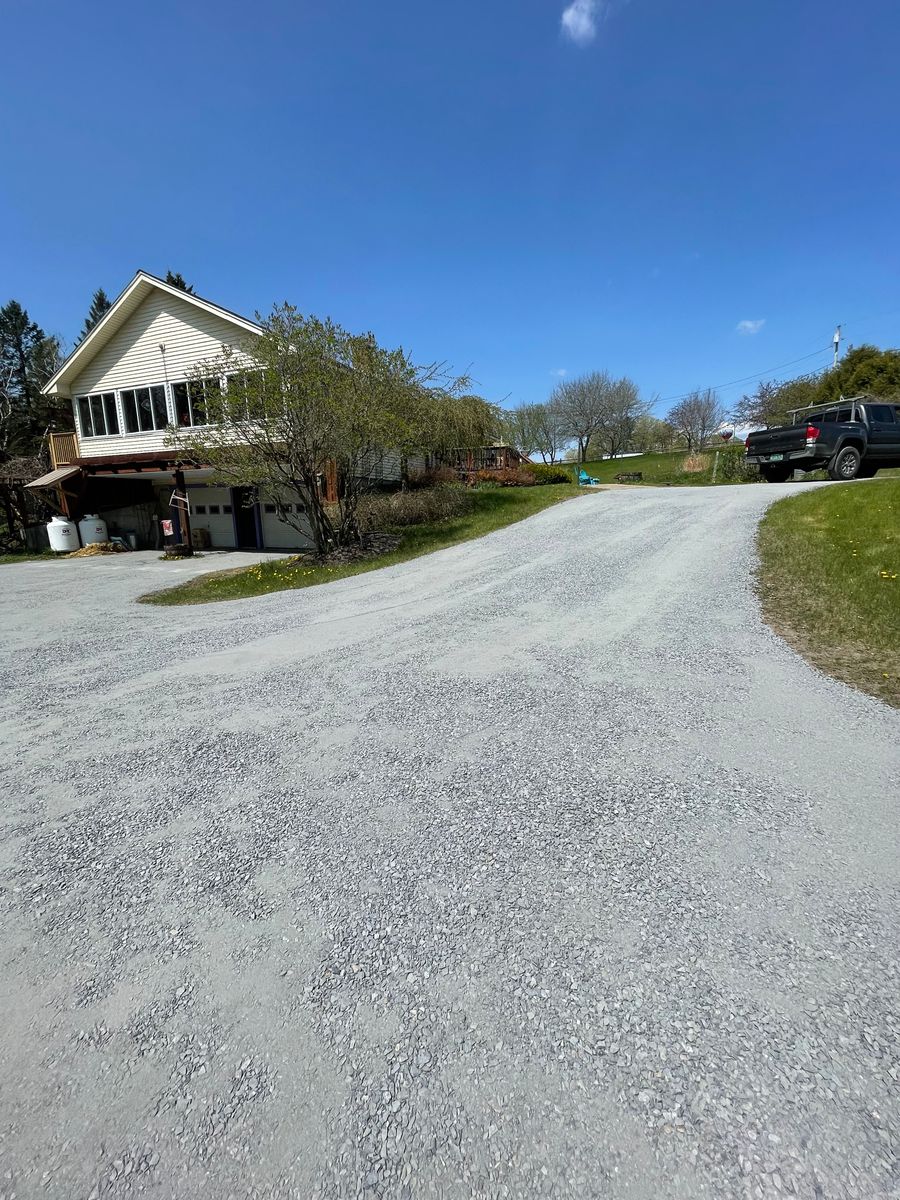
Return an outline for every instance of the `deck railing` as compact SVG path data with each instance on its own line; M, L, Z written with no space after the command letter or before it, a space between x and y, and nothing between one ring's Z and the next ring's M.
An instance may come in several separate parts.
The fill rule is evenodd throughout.
M49 444L52 467L54 470L60 467L73 464L78 459L78 447L77 436L74 432L50 433Z

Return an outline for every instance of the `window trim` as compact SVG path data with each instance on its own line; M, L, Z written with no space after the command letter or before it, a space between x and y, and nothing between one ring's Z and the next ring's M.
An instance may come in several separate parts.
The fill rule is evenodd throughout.
M76 430L79 437L86 440L106 439L120 437L123 424L118 392L114 388L79 394L72 397L73 413ZM103 417L104 429L102 433L95 432L93 406L93 400L99 400ZM118 428L115 432L109 432L107 428L109 415L106 400L107 396L112 398L112 406ZM90 430L86 432L82 414L82 401L87 402L87 410L90 417Z
M171 413L174 427L179 430L207 428L220 423L208 419L209 398L206 390L209 384L216 384L221 394L224 394L223 379L228 377L213 375L200 380L187 378L170 381L171 397ZM203 385L204 391L203 398L206 409L204 415L206 419L201 423L195 423L193 419L194 407L191 388L199 383ZM178 402L176 397L175 388L184 385L190 421L187 425L180 425L178 415Z
M158 383L134 385L116 390L116 394L121 415L121 428L125 437L146 436L164 431L172 426L172 406L170 400L169 386L165 383ZM154 417L154 428L146 430L128 430L125 418L125 405L124 394L146 389L152 393L153 388L162 388L166 412L166 423L162 426L155 425L155 413ZM151 412L153 412L152 399L151 395Z

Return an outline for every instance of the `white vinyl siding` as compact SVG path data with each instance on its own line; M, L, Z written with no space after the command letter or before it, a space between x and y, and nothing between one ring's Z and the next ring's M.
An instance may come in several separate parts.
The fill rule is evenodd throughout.
M84 458L168 450L166 428L127 433L121 394L137 388L158 387L168 378L168 420L173 421L171 382L187 380L200 364L221 354L223 346L232 346L239 352L242 364L251 362L239 349L255 336L237 328L221 318L167 293L155 290L136 310L72 383L72 394L81 395L116 390L119 394L120 436L90 437L79 439L80 455ZM160 343L166 347L165 356L160 352Z
M71 385L72 395L157 384L161 379L176 380L189 378L200 362L218 357L224 345L234 347L237 351L253 337L217 316L161 291L154 291L90 362ZM160 350L161 344L166 347L164 356ZM251 361L242 354L245 363Z
M400 454L394 451L372 452L363 459L360 469L360 476L374 481L391 482L398 482L402 477L402 458ZM420 455L413 455L408 457L407 466L409 473L414 474L425 469L426 462L424 457Z

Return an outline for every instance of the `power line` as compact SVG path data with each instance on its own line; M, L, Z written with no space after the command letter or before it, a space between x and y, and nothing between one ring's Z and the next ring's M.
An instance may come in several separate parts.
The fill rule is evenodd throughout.
M724 383L709 385L709 390L718 390L757 380L785 368L810 359L829 351L833 348L829 345L801 357L766 369L756 374ZM653 404L671 403L686 399L699 390L707 390L705 387L678 395L660 398Z

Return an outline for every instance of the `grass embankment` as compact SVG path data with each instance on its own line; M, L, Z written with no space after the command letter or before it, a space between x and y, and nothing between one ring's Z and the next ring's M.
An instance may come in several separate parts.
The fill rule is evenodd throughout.
M759 586L764 615L774 629L813 664L836 677L900 708L900 479L874 481L831 486L784 499L771 507L762 522L759 533L760 567Z
M667 486L712 486L716 446L693 456L701 470L684 470L688 457L684 450L646 454L608 460L586 462L584 466L587 473L602 483L614 483L617 474L639 472L643 475L642 485ZM742 482L760 482L754 475L744 479L730 477L726 459L728 455L741 461L744 452L742 447L720 445L719 467L715 484L730 484ZM880 471L878 478L900 476L900 470ZM827 478L825 472L803 477L809 479Z
M693 456L701 466L701 470L685 471L686 456L684 449L676 452L660 452L585 463L584 468L588 474L604 483L614 483L616 475L622 473L641 472L643 476L642 484L677 486L711 486L715 454L715 450L706 450L700 455ZM717 483L738 482L723 477L722 466L720 455L720 470L717 475Z
M474 509L463 516L430 524L410 526L394 531L403 538L396 549L379 557L348 565L314 565L294 559L280 559L258 564L252 567L206 574L171 588L141 597L142 602L165 605L204 603L246 598L282 590L314 586L398 563L478 537L533 515L552 505L587 493L568 483L520 488L477 489L472 494Z

